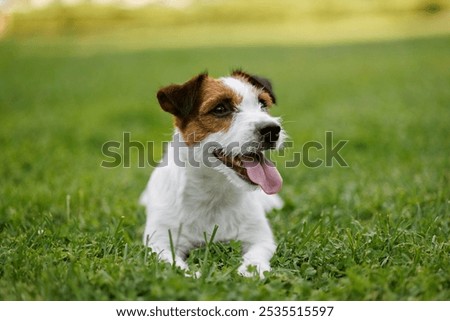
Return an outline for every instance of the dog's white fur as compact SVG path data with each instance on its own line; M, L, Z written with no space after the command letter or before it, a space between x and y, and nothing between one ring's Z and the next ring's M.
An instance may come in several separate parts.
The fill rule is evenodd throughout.
M231 143L237 142L240 147L244 143L256 141L256 127L262 124L273 124L280 125L280 119L271 116L261 108L257 98L261 90L242 80L232 77L218 79L243 98L228 130L211 134L200 142L200 146L176 148L170 143L165 155L165 166L157 167L153 172L146 188L141 196L140 203L146 206L147 218L143 242L159 255L161 259L171 263L173 259L168 231L170 230L175 250L175 264L184 270L188 269L185 259L191 249L204 243L204 233L209 237L217 224L218 228L214 241L240 240L243 248L243 262L238 271L241 275L248 276L253 275L247 268L254 265L262 278L264 272L270 270L270 262L276 247L270 227L265 215L270 210L282 207L283 203L279 195L267 195L258 186L252 185L239 178L235 172L223 164L213 167L204 164L205 151L201 148L212 142L218 143L226 150ZM281 131L276 147L280 147L285 137L284 131ZM240 148L233 144L232 149L226 151L234 154L240 153ZM188 160L190 154L201 166L193 166ZM185 162L185 167L177 166L175 157ZM213 157L210 151L206 151L206 156ZM177 128L174 135L179 135Z

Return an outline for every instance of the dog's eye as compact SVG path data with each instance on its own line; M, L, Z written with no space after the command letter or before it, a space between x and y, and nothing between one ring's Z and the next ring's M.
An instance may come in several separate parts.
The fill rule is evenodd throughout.
M219 117L223 117L228 115L232 113L232 109L229 105L222 103L220 103L210 111L216 116Z
M258 101L261 109L265 111L266 109L267 111L267 106L268 108L266 101L262 99L258 99L260 100Z

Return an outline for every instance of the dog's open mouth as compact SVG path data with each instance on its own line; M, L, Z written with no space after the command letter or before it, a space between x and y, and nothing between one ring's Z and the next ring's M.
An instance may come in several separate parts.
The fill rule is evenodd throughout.
M213 153L215 157L228 167L234 170L239 177L251 184L260 186L266 194L276 194L281 188L282 184L282 180L281 176L273 163L264 156L262 152L248 153L236 156L227 155L220 149L216 149Z

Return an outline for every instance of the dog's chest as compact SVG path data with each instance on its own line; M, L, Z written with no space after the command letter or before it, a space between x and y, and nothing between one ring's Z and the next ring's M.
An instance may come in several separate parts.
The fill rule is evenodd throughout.
M195 194L193 195L187 192L182 203L181 216L181 222L189 235L197 241L203 241L205 232L209 236L213 231L215 226L219 226L216 233L216 240L225 241L236 238L239 234L243 225L245 225L246 209L242 196L219 193L205 193L201 195Z

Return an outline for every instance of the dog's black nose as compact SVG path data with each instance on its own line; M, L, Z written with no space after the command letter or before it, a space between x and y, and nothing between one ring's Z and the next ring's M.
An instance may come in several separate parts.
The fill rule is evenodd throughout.
M280 130L281 132L281 128L280 126L275 124L270 124L272 125L267 125L259 129L259 132L262 138L263 143L269 144L271 145L275 143L276 143L279 138Z

